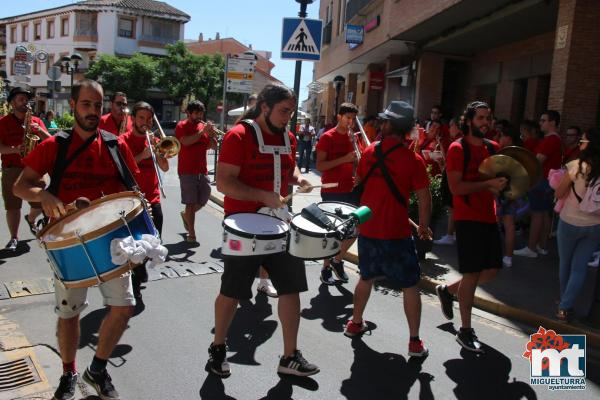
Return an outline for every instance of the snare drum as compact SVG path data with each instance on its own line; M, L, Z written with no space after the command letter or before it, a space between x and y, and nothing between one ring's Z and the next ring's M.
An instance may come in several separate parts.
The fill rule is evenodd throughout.
M222 225L224 229L223 234L223 241L221 251L221 255L232 256L248 256L272 254L285 252L286 248L287 238L289 228L285 222L272 216L254 213L236 213L228 216L224 219Z
M348 203L340 202L331 202L327 201L323 202L317 203L318 208L327 213L335 215L343 220L347 220L352 212L356 211L358 207ZM359 229L355 228L353 233L349 238L356 238L358 235L358 230Z
M45 250L52 268L57 278L68 288L79 288L92 286L98 283L105 282L124 274L133 267L129 262L123 265L112 264L110 246L113 239L124 238L130 236L137 240L144 234L158 235L151 218L140 198L135 192L120 192L92 201L89 207L78 210L46 226L38 235L38 239Z
M318 226L304 217L300 214L296 214L292 219L290 223L290 236L288 240L288 253L293 256L307 260L316 260L329 258L339 253L341 243L338 232L328 230ZM340 218L330 214L326 214L329 219L336 225L340 225L342 221Z

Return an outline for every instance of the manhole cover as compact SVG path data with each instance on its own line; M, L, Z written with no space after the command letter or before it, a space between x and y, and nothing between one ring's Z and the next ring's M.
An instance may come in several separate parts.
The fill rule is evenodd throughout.
M0 391L12 390L24 386L40 382L41 379L30 357L26 355L26 357L21 358L7 362L0 363Z

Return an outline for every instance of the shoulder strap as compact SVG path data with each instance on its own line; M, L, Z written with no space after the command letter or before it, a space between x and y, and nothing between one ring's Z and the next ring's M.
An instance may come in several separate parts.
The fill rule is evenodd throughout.
M467 141L464 136L460 140L461 145L463 149L463 180L467 172L469 163L470 163L471 155L470 147ZM496 152L495 148L493 144L490 140L484 138L483 141L487 149L490 156L495 154ZM469 195L463 195L463 198L466 204L469 204Z
M394 196L400 204L406 208L408 206L405 198L400 192L393 181L385 164L385 156L382 151L381 146L381 142L378 142L375 147L375 151L377 162L378 167L379 167L388 186Z
M369 178L371 176L375 169L379 168L379 165L376 161L374 164L373 163L365 176L365 178L361 180L357 187L364 186ZM398 148L403 147L404 147L403 143L398 143L386 151L383 155L384 158ZM375 147L381 147L381 141L377 143L376 143Z
M139 190L139 187L127 165L124 161L119 151L118 146L118 141L117 136L109 132L100 129L100 134L114 162L123 183L128 190Z
M484 138L483 140L487 148L488 152L488 153L490 156L495 154L496 152L495 148L492 142L492 141L489 140Z
M64 173L69 165L96 139L96 135L90 136L68 159L67 156L68 150L72 141L73 133L68 133L64 131L60 131L55 135L58 146L57 156L51 177L51 182L46 190L56 196L58 195L58 189Z
M578 194L575 189L575 185L574 182L571 182L571 189L578 202L581 203L583 200L584 199L580 196Z

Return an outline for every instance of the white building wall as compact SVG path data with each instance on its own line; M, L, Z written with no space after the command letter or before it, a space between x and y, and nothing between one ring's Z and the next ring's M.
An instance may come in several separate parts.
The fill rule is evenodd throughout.
M116 43L117 21L116 12L98 12L98 54L115 54Z

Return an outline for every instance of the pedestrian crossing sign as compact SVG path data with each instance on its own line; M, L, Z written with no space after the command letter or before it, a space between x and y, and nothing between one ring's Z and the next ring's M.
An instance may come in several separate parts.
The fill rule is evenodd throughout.
M322 20L295 18L283 18L283 25L282 40L281 59L289 59L315 61L320 61L321 40L322 36Z

